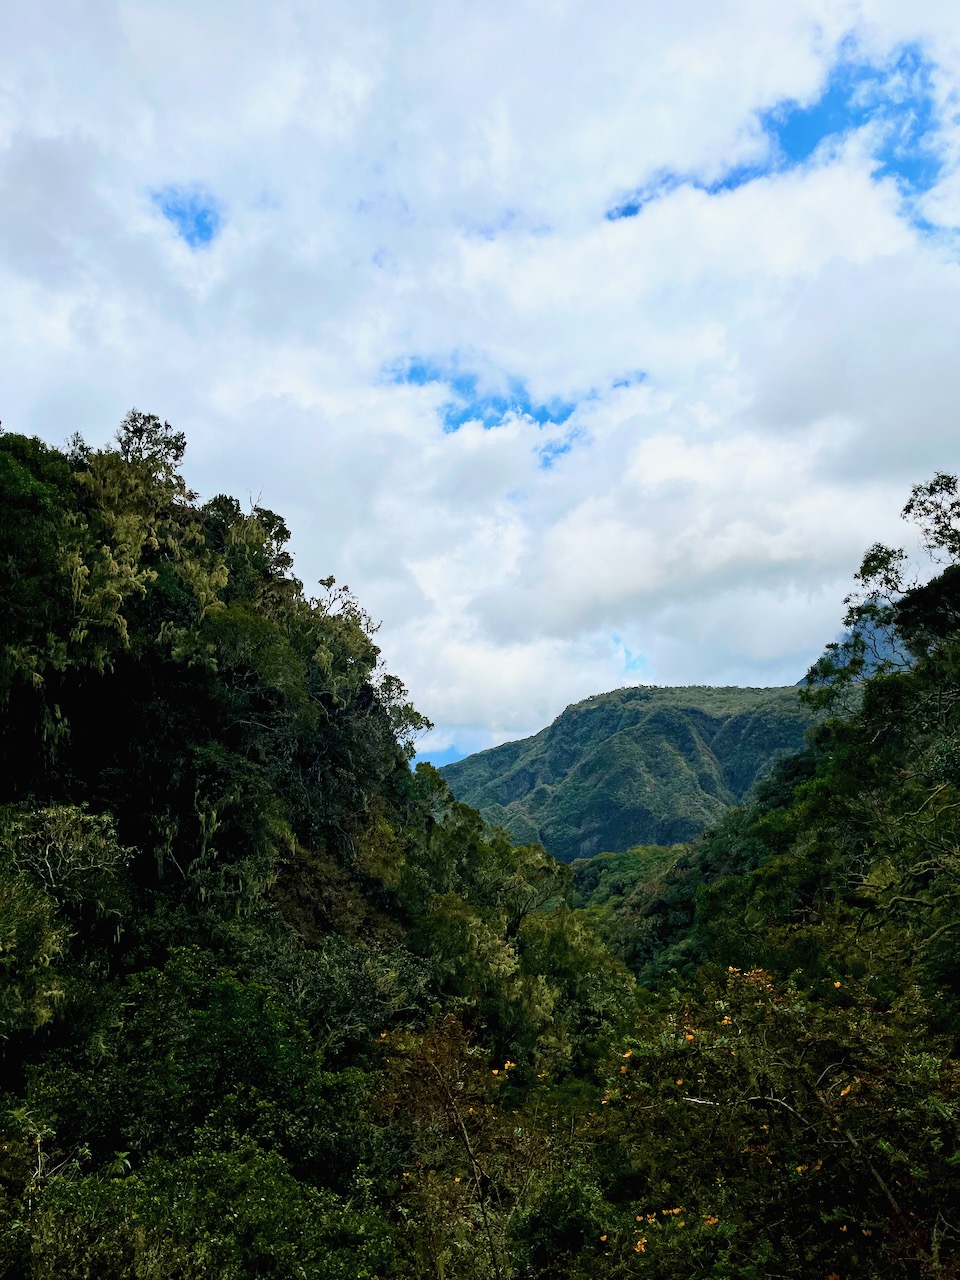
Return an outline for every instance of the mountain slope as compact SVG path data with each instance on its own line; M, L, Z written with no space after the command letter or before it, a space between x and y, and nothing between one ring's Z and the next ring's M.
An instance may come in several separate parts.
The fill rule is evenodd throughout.
M479 809L488 822L503 826L517 841L540 843L564 862L642 844L672 844L690 840L717 820L727 808L741 801L781 754L799 749L811 717L799 702L796 688L659 688L639 686L598 695L567 708L551 725L529 739L507 743L446 766L441 771L457 798Z

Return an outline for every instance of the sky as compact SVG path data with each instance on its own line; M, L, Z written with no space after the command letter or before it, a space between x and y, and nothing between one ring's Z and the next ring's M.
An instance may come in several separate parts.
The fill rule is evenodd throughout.
M328 0L326 4L239 0L0 0L0 414L4 427L60 444L75 431L101 446L133 405L187 432L186 478L204 498L224 491L282 513L293 530L297 570L307 589L333 573L380 624L382 658L435 726L418 745L436 763L539 730L574 700L629 684L794 684L838 629L852 575L871 542L903 542L899 513L912 485L960 464L960 9L954 0L726 0Z

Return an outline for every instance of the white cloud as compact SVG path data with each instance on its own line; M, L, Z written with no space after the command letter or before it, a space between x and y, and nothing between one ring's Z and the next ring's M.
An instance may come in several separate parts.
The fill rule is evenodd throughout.
M445 0L407 8L373 0L325 6L70 0L34 7L0 1L0 415L9 429L104 440L131 404L166 415L188 432L190 481L204 493L227 489L279 509L294 527L299 571L309 581L333 571L382 622L383 655L438 727L433 741L474 746L537 729L573 699L630 681L794 681L835 628L851 572L868 542L898 537L897 513L911 483L960 464L957 429L960 19L955 4L887 0L639 4L616 0ZM759 121L777 102L815 103L843 49L880 63L916 43L930 66L941 180L912 199L876 166L877 124L830 138L808 162L714 194L682 181L635 217L609 222L603 213L663 170L712 183L737 166L769 164L776 150ZM542 426L514 412L493 430L441 427L447 387L392 384L383 370L398 358L449 358L498 380L522 379L534 404L572 398L578 407L563 426ZM167 186L207 190L223 209L223 229L208 247L188 248L152 197ZM571 445L547 466L541 451Z

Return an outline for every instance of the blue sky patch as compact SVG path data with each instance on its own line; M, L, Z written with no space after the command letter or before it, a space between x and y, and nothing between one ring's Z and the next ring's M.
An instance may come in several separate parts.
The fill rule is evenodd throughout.
M180 237L193 249L209 244L222 229L223 219L220 203L203 188L171 186L152 193L153 201L163 215L175 228Z
M474 749L468 748L462 748L456 745L452 745L448 747L436 750L428 750L422 753L417 752L414 763L431 763L436 769L448 764L453 763L471 754Z
M576 407L576 402L555 397L548 401L537 401L532 398L524 381L516 377L509 377L502 383L482 379L479 373L461 367L458 360L444 362L413 357L390 365L385 372L388 379L396 383L418 385L440 384L448 387L453 396L439 407L439 412L446 431L455 431L469 421L479 421L487 430L501 425L508 416L526 416L541 425L565 423Z
M621 635L614 633L611 638L622 656L622 664L621 669L623 673L635 676L649 674L649 665L646 656L641 652L631 650Z
M582 437L583 433L578 430L568 431L563 437L548 442L536 451L539 459L540 469L549 470L553 465L556 459L570 452L577 441Z
M932 85L934 66L914 43L901 48L892 62L879 66L851 59L842 61L833 68L819 100L807 106L785 102L760 115L761 123L776 144L780 160L789 168L806 162L823 142L872 124L878 127L876 155L878 176L895 176L906 193L915 194L934 185L942 164L934 145L937 126Z
M649 181L628 196L620 203L607 210L605 217L612 221L633 217L640 213L645 206L658 200L682 186L692 182L692 177L669 170L658 170Z
M448 388L452 395L437 408L446 431L455 431L468 422L479 421L487 430L499 426L510 416L527 417L542 426L560 426L567 422L579 405L597 398L600 392L592 387L572 400L558 396L539 401L532 397L524 380L514 376L498 378L480 373L462 364L460 357L455 354L446 358L406 357L384 366L382 373L384 380L399 385L423 386L437 384ZM572 430L562 440L550 442L540 452L543 465L549 466L555 458L570 450L582 433ZM625 388L640 385L648 376L641 370L631 370L611 382L610 388Z
M905 196L917 196L935 184L943 166L937 147L937 122L932 83L935 66L917 44L902 45L889 61L877 65L857 59L851 46L832 69L818 100L806 105L787 99L760 114L759 121L770 143L770 153L763 163L733 166L710 183L693 172L661 170L606 211L605 217L610 221L637 216L646 206L685 185L713 194L733 190L769 173L787 170L807 163L824 143L841 140L853 131L872 125L876 132L874 153L877 177L894 177Z
M452 763L469 755L489 748L494 745L490 731L483 727L458 726L452 736L452 740L446 745L431 747L428 738L426 743L422 743L413 763L428 762L439 768L446 764Z

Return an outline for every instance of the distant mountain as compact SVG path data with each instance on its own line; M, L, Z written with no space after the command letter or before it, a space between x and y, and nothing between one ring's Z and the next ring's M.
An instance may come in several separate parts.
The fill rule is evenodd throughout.
M488 821L504 827L518 842L538 842L564 862L641 845L669 845L690 840L715 822L725 809L742 801L779 756L799 749L812 718L799 700L797 688L680 687L666 688L639 686L597 695L567 708L550 726L533 736L472 755L440 769L456 798L478 808Z

